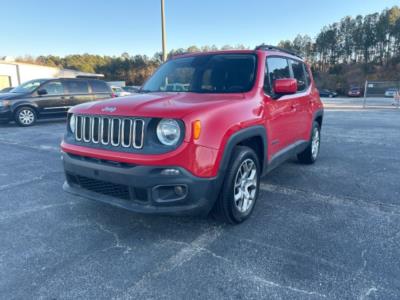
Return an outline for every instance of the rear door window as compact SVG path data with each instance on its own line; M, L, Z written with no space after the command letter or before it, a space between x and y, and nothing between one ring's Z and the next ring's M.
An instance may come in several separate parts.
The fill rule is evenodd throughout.
M100 81L90 81L90 84L92 88L92 92L95 93L110 93L110 89L106 82Z
M88 94L89 92L89 88L88 83L87 81L79 80L68 80L64 82L64 83L68 90L69 94Z
M303 63L299 61L291 60L291 65L293 73L293 78L297 80L297 91L299 92L303 91L307 88L307 84L306 77L304 70L304 65Z

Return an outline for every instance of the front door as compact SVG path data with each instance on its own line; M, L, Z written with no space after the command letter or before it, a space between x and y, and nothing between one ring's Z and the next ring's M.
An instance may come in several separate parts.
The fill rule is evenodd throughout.
M53 80L43 84L43 85L38 88L33 97L35 98L34 101L37 105L39 109L39 112L42 117L53 117L57 115L65 114L67 110L64 97L65 97L64 91L64 87L61 81L57 80Z
M266 123L266 127L269 128L268 137L270 150L269 151L270 158L289 147L294 143L297 130L298 130L297 109L298 104L296 95L288 95L280 97L274 93L273 88L274 81L278 79L291 78L291 71L288 59L274 56L275 57L268 57L266 63L264 85L266 113L265 117Z

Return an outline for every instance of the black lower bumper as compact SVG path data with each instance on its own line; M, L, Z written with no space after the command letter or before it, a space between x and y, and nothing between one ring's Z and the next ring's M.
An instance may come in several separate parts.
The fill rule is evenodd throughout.
M0 110L0 121L3 122L11 121L12 119L12 115L11 111L7 110L4 111Z
M209 213L218 195L221 183L218 178L201 178L194 176L183 168L175 167L146 166L130 165L72 155L63 152L63 161L66 178L63 188L70 193L106 203L133 211L143 213L177 215L205 215Z

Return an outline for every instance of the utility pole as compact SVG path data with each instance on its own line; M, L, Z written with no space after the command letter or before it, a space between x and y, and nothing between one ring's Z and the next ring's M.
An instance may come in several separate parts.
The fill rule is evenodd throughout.
M166 41L166 37L165 22L165 15L164 0L161 0L161 10L162 28L162 59L164 63L167 59Z

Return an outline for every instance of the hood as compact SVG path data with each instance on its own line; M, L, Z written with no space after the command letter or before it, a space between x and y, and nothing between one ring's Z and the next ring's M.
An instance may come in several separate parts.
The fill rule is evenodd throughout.
M73 107L70 112L75 113L103 115L146 117L181 118L190 113L204 111L229 104L233 101L243 99L245 94L209 94L187 93L157 93L141 94L119 98L114 98L109 100L87 103Z
M13 93L7 92L9 93L0 93L0 100L10 100L21 97L21 95L25 95L24 94L18 93Z

